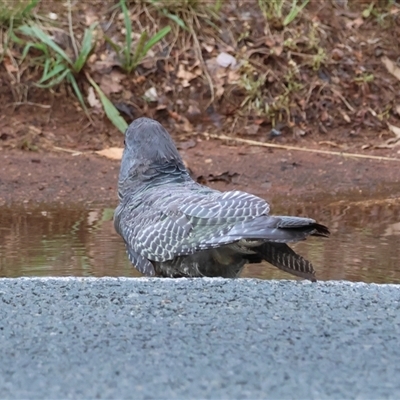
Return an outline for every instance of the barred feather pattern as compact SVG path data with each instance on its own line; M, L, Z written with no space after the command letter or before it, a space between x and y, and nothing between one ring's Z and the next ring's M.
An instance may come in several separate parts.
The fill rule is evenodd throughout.
M119 180L120 203L115 212L114 221L115 228L125 241L129 258L138 270L147 275L172 276L213 276L236 277L247 262L259 262L264 259L285 271L315 281L315 273L311 263L296 254L286 243L305 239L309 235L328 236L329 232L326 227L309 218L269 215L270 207L266 201L254 195L237 190L222 192L200 185L191 179L169 135L161 125L150 119L140 118L129 126L125 136L125 147Z

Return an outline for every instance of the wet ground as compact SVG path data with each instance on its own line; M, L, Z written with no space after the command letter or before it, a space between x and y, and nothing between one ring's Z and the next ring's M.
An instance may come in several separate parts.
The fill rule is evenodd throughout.
M254 193L269 200L274 213L309 216L329 226L332 234L329 239L314 238L295 245L296 251L312 261L321 280L333 279L385 283L400 283L400 184L399 163L391 161L363 160L340 157L246 147L231 147L218 142L202 142L182 153L196 179L223 190L241 189ZM112 215L116 202L116 185L119 163L88 154L75 156L63 153L35 153L8 151L0 153L0 231L0 275L4 277L39 276L140 276L128 262L122 242L113 230ZM263 263L246 268L242 276L269 279L290 277Z
M0 246L0 274L4 277L35 276L123 276L132 277L141 275L131 265L126 256L124 244L114 230L112 220L113 208L109 207L54 206L44 204L36 207L4 207L0 209L0 223L2 234ZM293 246L299 253L313 262L317 271L317 277L322 280L345 280L384 283L400 283L400 248L399 244L400 228L400 202L379 202L368 205L345 201L336 205L331 205L324 210L312 212L310 204L302 206L305 213L311 214L320 220L329 220L332 234L330 239L313 238ZM263 279L292 278L265 263L246 267L241 276ZM298 206L287 208L280 208L280 212L295 213Z

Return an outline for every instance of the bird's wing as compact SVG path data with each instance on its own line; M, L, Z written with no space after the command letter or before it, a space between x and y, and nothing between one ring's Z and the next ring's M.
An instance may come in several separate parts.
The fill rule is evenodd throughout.
M129 259L138 271L147 276L154 276L155 274L155 270L153 264L148 260L139 254L134 251L127 243L126 245L126 249L128 256Z
M219 221L229 221L234 223L261 215L267 215L269 211L269 204L264 200L258 197L242 191L229 191L224 193L216 192L218 194L214 196L207 196L199 197L194 196L192 201L186 202L180 206L180 211L192 219L198 219L200 224L213 224Z
M237 191L231 191L218 194L220 195L211 202L207 199L193 203L187 203L181 206L181 210L192 224L193 228L191 234L181 243L180 248L184 250L187 248L195 248L195 250L212 248L231 243L241 239L237 237L233 237L228 234L233 227L239 224L251 221L261 216L266 216L269 211L269 204L264 200L258 197L245 192Z
M159 191L155 191L156 196L147 196L146 200L140 202L140 206L130 210L128 206L125 210L124 226L117 229L134 252L149 260L158 261L166 261L180 255L191 254L199 250L212 248L239 240L237 237L230 237L226 235L237 223L253 219L258 216L267 214L270 206L262 199L244 192L236 191L222 193L217 191L208 190L204 192L186 190L182 193L178 190L162 195Z

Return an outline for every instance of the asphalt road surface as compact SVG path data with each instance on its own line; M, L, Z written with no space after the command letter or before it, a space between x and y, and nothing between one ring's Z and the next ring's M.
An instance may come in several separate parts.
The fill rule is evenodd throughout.
M349 399L400 398L400 286L323 282L312 284L307 282L205 279L181 279L45 278L0 279L0 398L58 399L62 398L199 399L248 399L262 398L283 399Z

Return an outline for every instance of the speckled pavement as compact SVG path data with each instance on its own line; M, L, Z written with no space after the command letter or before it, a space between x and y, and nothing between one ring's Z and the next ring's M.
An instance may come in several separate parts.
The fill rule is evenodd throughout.
M107 398L162 399L257 399L262 398L285 399L400 398L400 286L337 282L266 281L245 279L229 280L218 279L66 278L20 278L16 279L0 279L0 399Z

